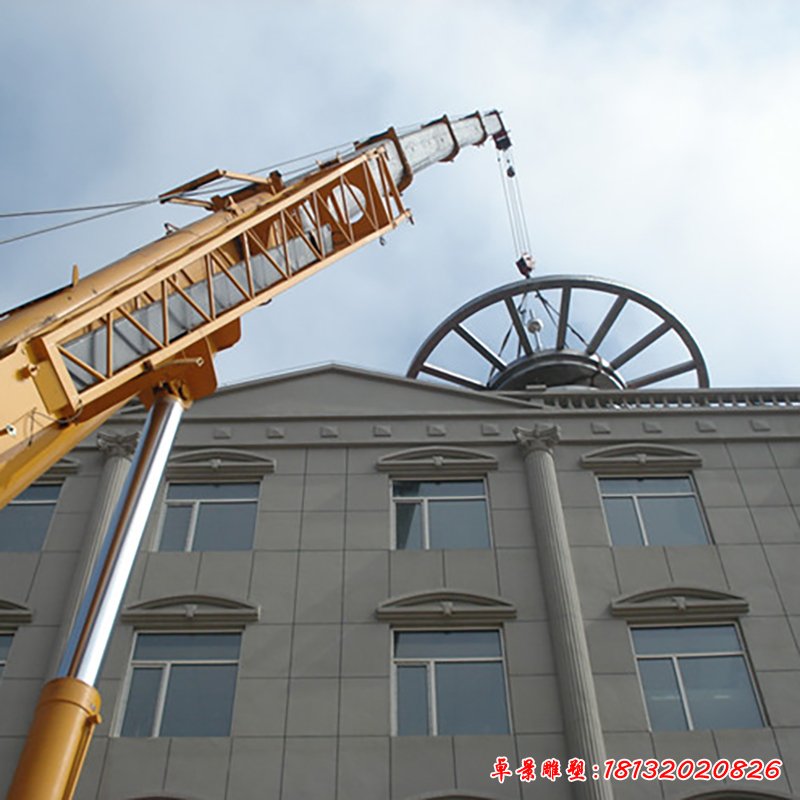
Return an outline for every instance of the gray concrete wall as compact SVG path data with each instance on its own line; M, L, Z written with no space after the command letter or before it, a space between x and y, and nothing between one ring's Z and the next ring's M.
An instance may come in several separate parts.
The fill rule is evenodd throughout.
M240 391L226 416L223 394L215 399L212 417L198 404L178 434L178 452L204 447L234 448L276 459L276 471L263 477L253 552L219 553L159 553L152 550L156 522L151 527L127 592L126 604L180 593L232 596L261 606L261 621L245 625L231 738L129 739L113 736L135 628L119 624L101 676L104 718L91 749L77 795L83 800L160 795L204 799L385 797L399 800L450 792L489 798L573 797L567 780L523 785L515 778L501 785L488 779L496 755L506 755L515 768L524 756L569 758L580 754L567 752L522 461L511 428L547 420L563 427L555 458L609 757L783 758L787 772L778 782L748 787L800 796L800 413L790 410L551 413L473 397L448 416L440 393L431 409L424 397L410 410L402 391L383 392L376 409L314 417L314 408L268 416L269 392L255 385L249 400ZM389 597L443 587L498 596L516 605L516 618L502 623L513 735L507 736L391 737L390 690L391 625L375 619L375 608ZM610 615L610 601L624 594L670 584L702 585L744 596L751 607L740 623L769 725L763 729L649 733L626 622ZM79 474L67 478L43 553L0 555L0 599L21 603L33 610L33 621L18 628L0 691L0 793L6 786L41 683L50 665L102 462L89 442L72 454L82 462ZM714 543L702 547L611 548L595 477L579 463L581 456L600 447L631 441L659 442L698 451L704 464L693 472ZM375 469L378 458L406 447L435 445L462 446L495 456L499 468L487 474L493 549L394 553L390 548L390 476ZM717 785L639 783L616 784L615 797L684 797ZM131 416L111 422L110 428L134 431L139 421ZM335 394L346 407L347 376Z

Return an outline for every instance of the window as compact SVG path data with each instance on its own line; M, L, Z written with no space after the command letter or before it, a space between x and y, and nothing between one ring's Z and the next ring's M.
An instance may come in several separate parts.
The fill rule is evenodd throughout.
M40 550L44 542L61 488L60 484L41 484L29 486L0 512L0 552L30 552Z
M162 551L223 551L248 550L252 548L256 519L259 483L170 483L167 488L166 505L158 549Z
M13 637L13 634L0 634L0 677L2 677L7 660Z
M229 736L240 646L240 633L138 633L136 639L128 681L127 702L120 729L120 736L142 737L163 736Z
M397 631L394 635L394 676L396 693L395 716L396 734L403 735L505 734L509 732L506 690L500 633L496 630L466 630L462 631Z
M392 485L393 494L396 549L430 549L489 548L490 542L485 486L483 480L445 481L419 481L395 480Z
M651 727L655 731L763 727L763 721L736 625L717 625L646 628L632 628L633 645Z
M659 546L707 544L708 538L695 489L690 477L646 477L642 478L600 478L599 482L609 531L613 545L650 545Z

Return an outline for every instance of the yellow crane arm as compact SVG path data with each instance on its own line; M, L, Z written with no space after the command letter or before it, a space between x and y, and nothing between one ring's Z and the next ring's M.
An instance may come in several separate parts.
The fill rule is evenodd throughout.
M188 400L205 396L217 388L212 355L239 340L241 315L372 240L388 232L410 215L400 196L416 171L434 162L453 159L463 145L480 144L491 136L500 149L508 147L508 136L497 111L450 121L447 116L400 136L393 129L356 145L352 153L316 168L286 186L277 172L266 178L216 171L161 196L166 200L206 204L211 214L150 244L63 289L8 312L0 322L0 383L4 388L0 434L0 508L9 501L136 395L148 406L156 388L169 384ZM237 192L198 202L189 193L217 177L242 177L250 183Z

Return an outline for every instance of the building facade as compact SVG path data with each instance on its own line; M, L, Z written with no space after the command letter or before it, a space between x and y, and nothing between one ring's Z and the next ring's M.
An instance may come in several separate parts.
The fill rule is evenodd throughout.
M150 798L209 800L392 798L774 798L800 798L800 391L471 391L333 365L232 386L195 405L184 418L99 681L104 709L76 795L83 800ZM119 415L0 514L0 792L8 786L43 681L51 675L102 527L127 471L143 415L135 409Z

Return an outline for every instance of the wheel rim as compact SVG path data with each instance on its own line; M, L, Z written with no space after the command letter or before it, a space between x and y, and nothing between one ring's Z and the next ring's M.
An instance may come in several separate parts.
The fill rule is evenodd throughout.
M708 372L699 347L685 326L665 307L640 292L622 284L588 276L544 276L501 286L469 301L444 320L423 342L407 371L408 378L429 377L448 383L476 389L519 390L532 385L609 389L646 389L674 379L689 380L695 387L709 386ZM455 341L466 347L476 364L489 368L488 378L480 376L475 368L467 369L446 348ZM544 310L550 319L549 346L543 346L538 334L529 331L534 310ZM498 322L485 324L482 336L474 331L483 312L490 312ZM508 330L502 346L487 344L498 340L503 319ZM508 343L516 344L516 357L503 356ZM585 308L591 308L596 318L590 320Z

